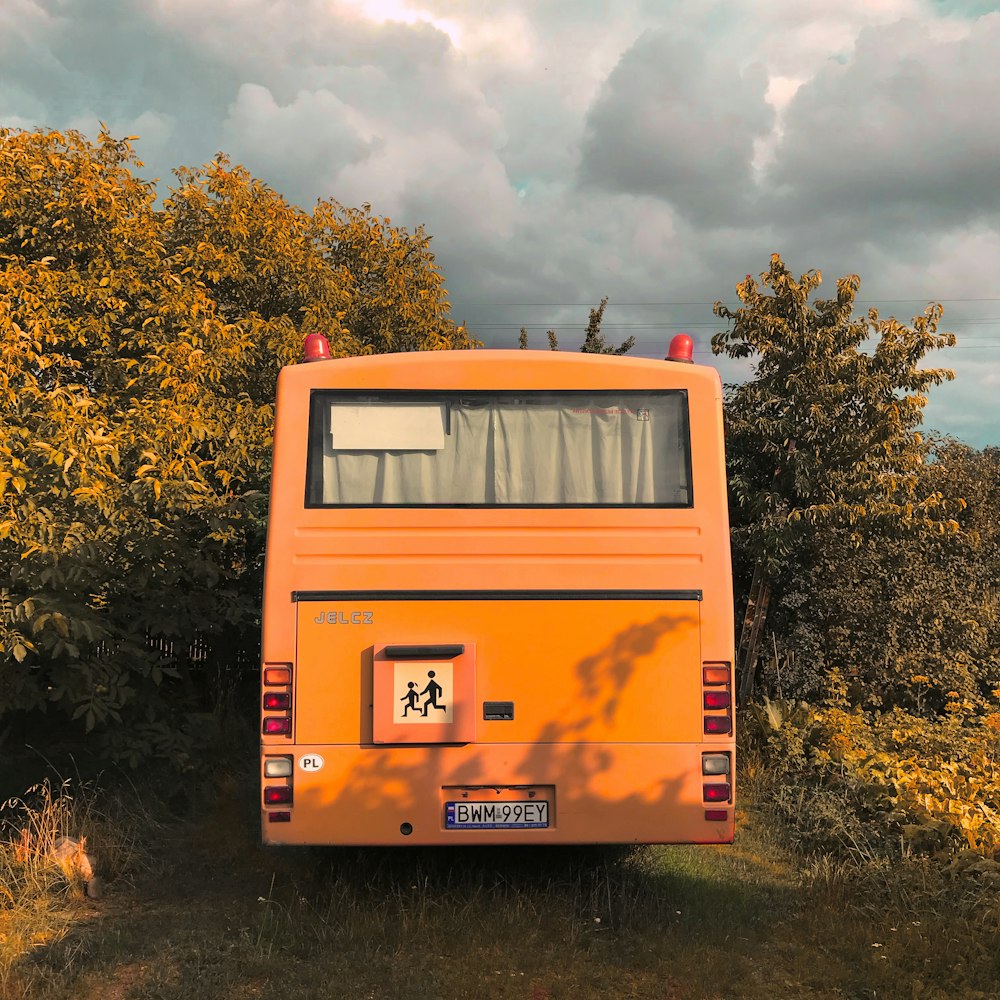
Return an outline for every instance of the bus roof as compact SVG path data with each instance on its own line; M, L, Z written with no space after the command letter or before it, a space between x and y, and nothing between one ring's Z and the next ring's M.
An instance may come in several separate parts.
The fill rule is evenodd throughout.
M507 349L476 349L392 353L326 360L288 366L282 370L282 382L304 387L327 384L381 388L468 388L472 387L522 389L644 387L706 388L720 389L721 381L717 370L710 366L646 358L577 352Z

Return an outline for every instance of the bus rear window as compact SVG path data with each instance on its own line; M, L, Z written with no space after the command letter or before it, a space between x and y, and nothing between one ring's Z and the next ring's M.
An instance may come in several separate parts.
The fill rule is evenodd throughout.
M317 390L311 396L306 506L631 506L682 507L691 506L690 459L687 396L684 390L436 393Z

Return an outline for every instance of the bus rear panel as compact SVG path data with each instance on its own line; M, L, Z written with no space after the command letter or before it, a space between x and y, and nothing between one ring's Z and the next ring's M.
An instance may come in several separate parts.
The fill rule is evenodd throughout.
M265 583L262 688L262 829L265 843L346 845L730 842L733 834L734 748L732 594L719 378L714 370L696 365L558 352L472 351L387 355L290 366L280 373Z

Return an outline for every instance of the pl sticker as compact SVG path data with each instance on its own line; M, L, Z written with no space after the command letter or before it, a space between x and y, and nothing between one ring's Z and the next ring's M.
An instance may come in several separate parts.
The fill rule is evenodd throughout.
M323 768L325 761L321 755L317 754L309 754L302 756L299 760L299 766L301 770L308 772L313 772L318 771Z
M394 703L393 722L418 724L439 723L451 724L453 720L453 664L449 662L395 662L394 667Z

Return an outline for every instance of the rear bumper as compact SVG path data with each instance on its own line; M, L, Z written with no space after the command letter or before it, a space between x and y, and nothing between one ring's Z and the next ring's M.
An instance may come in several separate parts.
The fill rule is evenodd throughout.
M735 752L731 742L699 744L630 744L588 743L476 744L461 746L380 746L306 745L264 747L265 755L290 755L293 759L293 805L279 807L290 814L288 822L269 822L270 807L262 806L262 835L265 843L307 845L425 845L631 843L731 843L733 836L733 803L704 803L702 785L734 776L702 777L701 753ZM465 796L476 800L549 801L547 829L446 829L445 802L461 800ZM705 820L706 809L725 811L726 820ZM311 771L300 765L311 757Z

